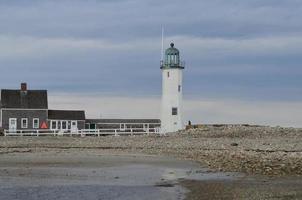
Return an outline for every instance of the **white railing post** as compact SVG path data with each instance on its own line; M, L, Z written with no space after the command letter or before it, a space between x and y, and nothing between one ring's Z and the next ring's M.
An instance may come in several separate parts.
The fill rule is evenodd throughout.
M117 134L117 130L115 128L115 136L119 136Z

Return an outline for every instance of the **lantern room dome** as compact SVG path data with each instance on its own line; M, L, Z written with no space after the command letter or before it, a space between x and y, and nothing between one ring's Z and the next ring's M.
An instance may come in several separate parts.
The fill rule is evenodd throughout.
M168 55L179 55L179 50L178 49L174 47L174 43L171 43L170 46L170 48L166 49L165 54Z
M165 51L164 59L165 60L161 61L161 69L168 69L175 68L182 69L184 68L184 64L180 59L180 53L178 49L174 47L174 43L171 43L169 48Z

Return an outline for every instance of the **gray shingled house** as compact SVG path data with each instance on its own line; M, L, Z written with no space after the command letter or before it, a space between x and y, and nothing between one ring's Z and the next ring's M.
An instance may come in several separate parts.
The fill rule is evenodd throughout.
M47 129L51 129L49 128L64 130L69 129L67 130L83 129L85 126L85 111L49 110L48 107L48 101L47 90L27 90L27 83L22 83L20 89L18 90L1 89L0 116L0 126L2 129L14 131L17 130L24 130Z
M107 129L123 132L131 131L135 132L154 132L161 124L160 119L86 119L85 115L85 111L79 110L52 110L48 109L48 101L47 90L27 90L27 83L22 83L20 89L17 90L1 89L0 112L0 128L8 131L14 133L22 131L23 132L30 132L41 129L56 130L66 132L77 132L77 130L87 129L94 130L98 129L109 130Z
M47 122L48 114L48 107L47 90L27 90L27 84L22 82L20 90L11 90L5 89L1 90L1 105L0 116L1 122L0 126L4 129L8 130L27 129L39 129L41 124Z

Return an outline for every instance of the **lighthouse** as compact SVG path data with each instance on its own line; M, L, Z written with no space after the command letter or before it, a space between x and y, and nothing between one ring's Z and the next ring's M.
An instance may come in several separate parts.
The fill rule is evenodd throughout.
M169 48L165 50L164 60L161 61L161 65L160 69L162 70L162 94L161 117L161 129L162 133L166 133L173 132L177 131L183 128L182 117L182 71L184 68L184 63L180 61L180 54L178 49L174 47L174 43L171 43Z

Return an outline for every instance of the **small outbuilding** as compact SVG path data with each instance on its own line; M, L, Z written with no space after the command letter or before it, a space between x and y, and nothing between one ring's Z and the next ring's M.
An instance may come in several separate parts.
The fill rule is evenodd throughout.
M159 128L161 124L159 119L86 119L86 123L85 128L88 129L104 129L102 130L110 129L114 129L122 131L126 130L143 131L148 132L153 131L157 128Z
M48 121L51 130L70 130L73 132L80 130L85 128L85 111L81 111L71 110L73 111L67 110L48 110Z

